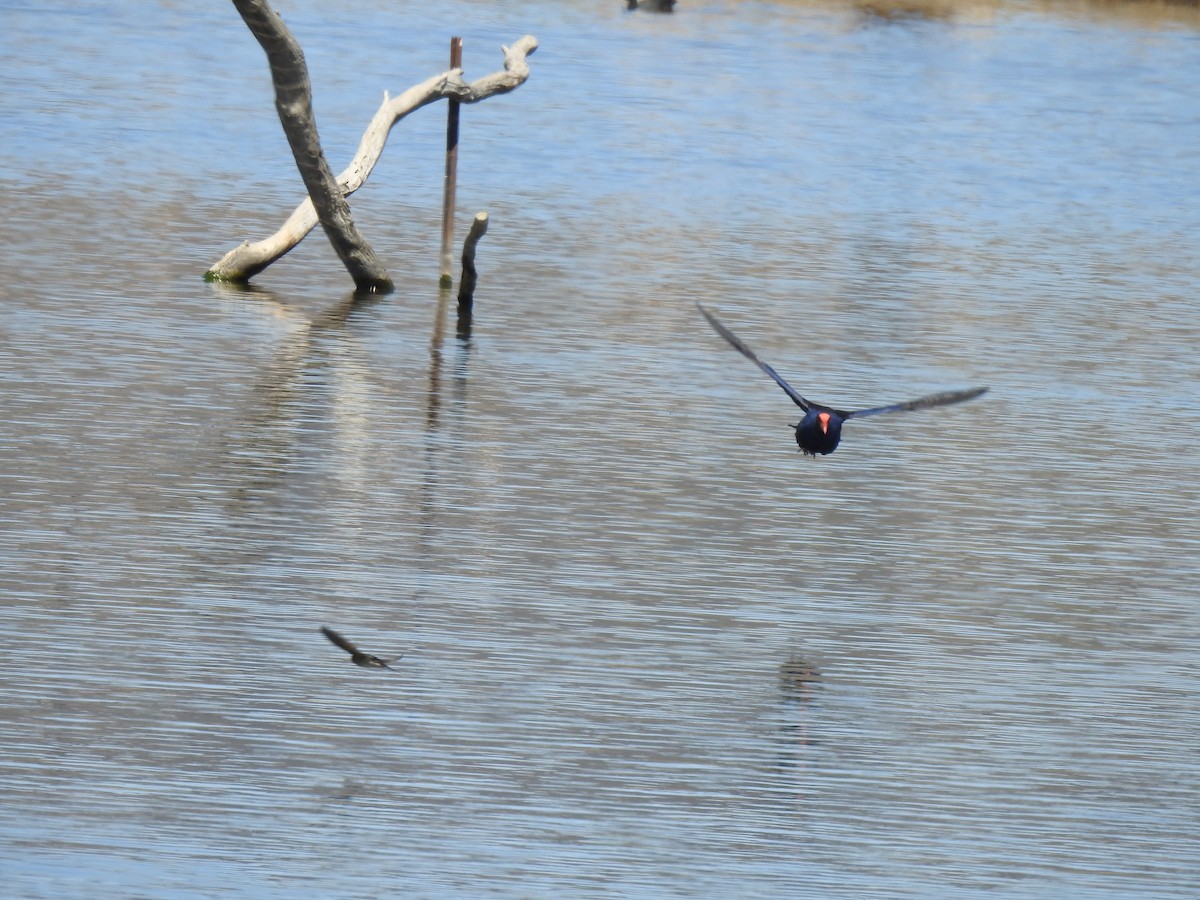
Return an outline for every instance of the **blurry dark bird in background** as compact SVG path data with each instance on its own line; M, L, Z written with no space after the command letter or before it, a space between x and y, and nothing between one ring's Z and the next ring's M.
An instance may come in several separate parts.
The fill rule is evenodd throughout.
M367 668L390 668L390 663L400 659L403 655L388 659L382 659L373 655L363 652L338 633L327 627L322 626L320 630L332 643L350 654L352 663Z

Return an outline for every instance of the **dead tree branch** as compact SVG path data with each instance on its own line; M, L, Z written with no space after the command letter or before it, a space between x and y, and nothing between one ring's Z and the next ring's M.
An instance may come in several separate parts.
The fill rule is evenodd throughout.
M475 103L496 95L510 92L525 82L530 74L526 58L537 50L538 43L535 37L526 35L509 47L503 47L504 71L496 72L469 83L462 79L461 69L453 69L432 77L391 99L385 94L383 103L369 124L350 164L335 180L343 198L357 190L364 184L380 157L389 134L394 125L411 112L438 100L452 98L461 103ZM320 220L310 197L303 201L274 235L255 243L245 242L228 253L205 274L210 280L247 281L296 246ZM240 4L249 0L234 0Z
M232 0L235 6L267 55L276 94L276 107L296 163L318 218L335 250L360 290L391 291L392 283L386 271L354 224L346 199L331 171L322 151L313 111L310 82L302 50L285 25L266 0Z

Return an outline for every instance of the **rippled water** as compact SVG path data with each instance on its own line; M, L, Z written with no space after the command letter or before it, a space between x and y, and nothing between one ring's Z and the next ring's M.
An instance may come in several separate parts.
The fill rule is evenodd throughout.
M436 288L442 107L402 122L372 180L355 198L356 218L397 279L396 294L361 306L319 233L258 279L254 293L203 284L199 275L235 243L271 232L296 202L298 183L273 112L263 56L230 7L118 4L4 12L0 40L3 467L0 868L11 896L946 896L1195 896L1200 889L1196 418L1200 207L1197 22L1187 10L966 7L939 17L777 4L681 4L674 16L623 13L619 3L444 4L416 12L368 2L343 11L305 1L279 6L307 51L327 153L338 169L379 101L442 68L450 33L464 34L469 78L499 67L499 44L538 35L527 85L464 111L459 218L488 209L474 334L464 342ZM706 327L693 302L708 305L805 393L839 406L867 406L952 387L991 384L985 399L939 411L849 423L837 454L814 461L795 453L788 398ZM358 670L317 631L325 623L377 654L406 653L394 672Z

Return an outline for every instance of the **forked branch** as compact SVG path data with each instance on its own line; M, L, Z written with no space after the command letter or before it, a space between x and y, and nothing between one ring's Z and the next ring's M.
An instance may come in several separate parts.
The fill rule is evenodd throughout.
M369 124L350 164L335 180L344 197L353 193L364 184L380 157L389 134L394 125L411 112L438 100L452 98L462 103L475 103L496 95L510 92L525 82L529 75L527 57L537 50L538 43L535 37L527 34L509 47L503 47L504 69L469 83L463 80L461 69L455 69L436 75L392 98L385 94L383 103ZM255 243L245 242L228 253L205 274L209 280L246 282L295 247L319 222L311 198L305 198L276 233Z

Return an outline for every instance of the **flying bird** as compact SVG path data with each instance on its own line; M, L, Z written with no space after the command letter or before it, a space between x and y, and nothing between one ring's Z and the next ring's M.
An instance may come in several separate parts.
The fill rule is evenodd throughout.
M802 452L807 456L827 455L833 452L840 442L842 426L845 420L887 413L912 411L958 403L976 398L987 391L987 387L937 393L906 402L861 410L843 411L808 400L787 383L770 365L762 361L735 335L730 331L705 307L697 302L697 307L719 335L773 379L806 414L800 423L793 426L796 440Z
M363 652L342 636L328 627L322 626L320 630L332 643L350 654L352 663L367 668L390 668L389 664L399 659L403 655L389 659L382 659L373 655Z

